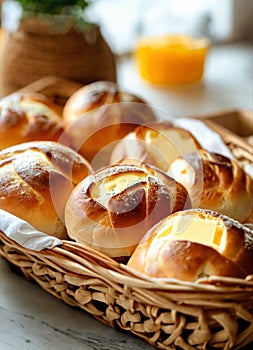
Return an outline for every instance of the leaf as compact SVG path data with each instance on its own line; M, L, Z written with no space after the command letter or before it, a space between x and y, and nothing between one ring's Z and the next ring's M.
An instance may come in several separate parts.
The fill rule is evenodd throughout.
M60 14L67 11L64 11L68 8L69 8L71 13L71 8L76 6L83 10L89 5L90 1L88 0L16 0L17 2L21 4L21 5L24 10L36 13Z

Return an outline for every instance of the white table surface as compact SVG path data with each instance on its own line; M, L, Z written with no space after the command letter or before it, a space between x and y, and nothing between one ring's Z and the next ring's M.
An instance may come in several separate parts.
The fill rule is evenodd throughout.
M176 117L200 115L219 112L223 110L232 109L246 109L253 110L253 45L248 43L238 43L212 47L208 54L205 66L205 72L202 81L195 84L176 86L158 86L152 85L144 81L138 73L136 62L131 59L123 59L118 73L118 79L122 89L126 89L136 93L142 97L154 107L164 112L164 116L169 115Z
M123 334L100 323L84 312L72 308L45 292L37 286L27 281L12 271L6 261L0 258L0 350L101 350L149 350L154 349L141 340L129 335ZM121 86L136 93L145 98L158 108L176 117L210 113L226 109L242 108L253 109L252 63L253 51L252 46L245 44L237 44L218 47L212 50L209 56L204 80L198 84L171 88L165 87L154 87L141 80L132 61L127 60L120 62L118 73L119 82Z

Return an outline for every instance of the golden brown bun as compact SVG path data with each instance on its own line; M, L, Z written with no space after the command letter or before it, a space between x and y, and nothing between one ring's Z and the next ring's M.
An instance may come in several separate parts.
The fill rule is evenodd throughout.
M84 86L72 95L65 104L63 111L63 117L69 127L68 130L75 140L76 149L90 161L94 158L97 153L104 147L115 141L120 139L135 128L138 125L154 120L156 118L151 108L144 100L131 93L121 91L116 83L105 81L98 81Z
M62 221L66 201L75 185L88 175L92 169L87 161L70 148L59 143L47 141L37 141L17 145L7 148L0 152L0 208L13 214L28 222L37 229L48 234L61 238L66 238L66 230Z
M155 166L166 172L168 171L169 166L174 159L188 153L194 152L201 148L199 143L189 131L178 127L173 127L171 123L167 121L159 121L142 125L138 127L133 131L127 135L115 146L110 159L111 164L122 162L125 158L130 159L128 158L136 159Z
M147 233L139 244L129 260L128 266L138 271L151 277L162 278L174 278L189 281L194 281L199 278L213 275L243 278L250 274L253 274L253 231L233 220L227 217L211 211L198 209L193 209L175 213L163 219ZM208 242L206 235L211 238L211 242Z
M176 159L171 165L169 173L175 179L186 187L190 195L193 206L213 210L219 212L241 222L248 222L252 216L253 208L253 180L236 161L219 154L209 152L205 150L200 150L195 154L187 155L182 158Z
M50 99L43 95L38 93L22 93L17 92L0 100L0 150L13 145L31 141L57 141L61 136L61 142L69 146L73 145L70 137L65 131L64 124L58 109Z
M82 181L73 191L66 205L65 218L66 225L69 237L77 241L90 246L114 258L129 257L140 240L147 230L161 219L170 213L190 207L187 193L183 186L177 183L160 170L142 163L142 166L126 165L116 165L106 167L95 172Z

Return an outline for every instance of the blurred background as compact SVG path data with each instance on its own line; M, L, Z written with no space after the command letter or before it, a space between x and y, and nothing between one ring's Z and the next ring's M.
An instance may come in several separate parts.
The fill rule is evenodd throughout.
M84 14L87 20L98 24L104 37L115 56L118 82L122 88L138 94L155 106L176 117L185 116L200 115L230 109L240 109L253 110L253 0L222 0L218 1L184 0L116 0L92 0ZM170 84L154 84L151 79L146 79L141 72L140 63L137 58L138 44L140 38L161 37L169 35L188 35L192 37L203 37L209 39L209 45L207 51L203 53L203 75L191 84ZM161 60L154 59L148 73L154 75L164 57L172 57L171 51L166 52L169 43L164 43L165 49L160 50L156 56L160 55ZM189 70L185 73L181 70L181 77L193 70L193 60L186 63ZM151 41L147 48L153 48L154 42Z
M140 94L158 107L175 116L199 115L230 109L253 109L253 0L224 0L216 1L208 0L204 1L198 0L169 0L106 0L94 0L88 11L89 16L100 24L104 35L117 57L118 79L122 86ZM205 62L204 73L201 81L194 84L166 86L152 85L140 77L134 54L139 37L146 37L168 34L186 34L194 36L203 36L209 38L211 45Z
M184 0L144 0L94 0L88 11L89 17L100 23L107 40L109 41L114 52L119 55L131 52L134 48L139 36L152 35L158 35L172 33L185 33L195 35L205 35L212 39L212 43L224 43L242 40L253 40L253 4L252 0L223 0L217 1L207 0L203 1L199 0L194 0L190 1Z

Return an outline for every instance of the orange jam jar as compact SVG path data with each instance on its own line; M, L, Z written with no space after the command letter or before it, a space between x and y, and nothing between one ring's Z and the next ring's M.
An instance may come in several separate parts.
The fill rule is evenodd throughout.
M148 37L140 38L137 45L135 54L139 71L141 76L150 83L159 84L180 84L193 83L199 81L203 76L206 57L210 44L209 40L206 38L196 38L186 35L163 35L165 36L153 37Z

